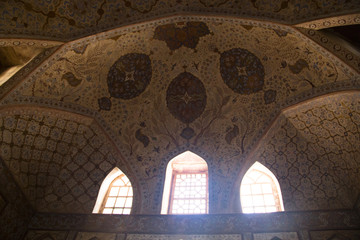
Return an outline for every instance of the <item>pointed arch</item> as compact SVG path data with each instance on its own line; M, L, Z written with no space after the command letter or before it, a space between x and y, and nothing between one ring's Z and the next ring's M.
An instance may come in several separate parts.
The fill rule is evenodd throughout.
M132 206L133 198L133 191L131 183L127 176L118 168L116 166L106 177L103 181L100 188L95 206L94 205L93 213L116 214L130 214Z
M199 156L189 151L187 151L171 159L167 166L164 186L162 203L161 214L201 214L208 213L209 206L208 179L208 166L206 161Z
M255 162L249 169L244 176L241 183L240 188L240 197L242 209L242 213L260 213L273 212L284 211L282 196L280 186L278 181L274 174L267 168L259 162Z

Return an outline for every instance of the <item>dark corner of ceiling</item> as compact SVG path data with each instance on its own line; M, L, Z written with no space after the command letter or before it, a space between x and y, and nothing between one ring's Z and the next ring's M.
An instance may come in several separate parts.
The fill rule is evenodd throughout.
M332 35L340 38L344 40L360 51L360 24L355 24L357 25L350 25L334 27L323 29L319 31L322 32L328 35Z

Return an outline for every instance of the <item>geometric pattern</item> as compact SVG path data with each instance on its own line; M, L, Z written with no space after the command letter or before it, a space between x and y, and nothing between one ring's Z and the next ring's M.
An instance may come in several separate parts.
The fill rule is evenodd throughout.
M25 112L7 113L0 114L0 124L1 132L0 153L4 161L12 172L30 202L40 211L67 211L77 209L77 212L90 212L94 205L98 190L104 177L117 161L114 154L101 131L90 119L82 119L71 116L58 115L54 112L40 112L31 109Z
M357 183L360 181L358 170L360 165L360 142L359 138L360 130L360 104L356 99L358 95L353 93L354 100L348 95L336 97L328 97L327 102L319 101L314 100L314 106L307 105L302 108L296 108L284 113L286 118L263 147L260 156L260 162L266 165L278 178L284 199L284 206L286 210L303 210L326 209L352 208L360 189Z

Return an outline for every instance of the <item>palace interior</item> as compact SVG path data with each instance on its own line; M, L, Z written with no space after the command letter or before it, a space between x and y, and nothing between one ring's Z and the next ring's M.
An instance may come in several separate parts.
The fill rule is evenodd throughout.
M36 0L7 0L0 3L0 239L55 240L113 240L180 239L277 240L360 240L360 2L356 0L167 0L132 1L126 0ZM268 213L246 213L239 191L244 178L251 166L260 166L276 179L282 207ZM172 204L174 184L166 176L177 171L201 171L206 199L202 214L175 214L177 210ZM105 182L117 171L131 182L132 201L124 214L105 214L103 199L109 187ZM182 152L197 159L192 165L185 159L168 163Z

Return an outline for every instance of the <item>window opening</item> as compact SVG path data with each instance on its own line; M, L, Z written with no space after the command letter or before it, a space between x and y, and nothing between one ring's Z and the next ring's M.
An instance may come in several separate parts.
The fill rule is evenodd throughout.
M115 168L105 179L102 184L99 193L97 201L94 208L93 213L114 214L130 214L132 205L133 197L133 192L130 180L129 180L125 174L121 172L118 168Z
M208 172L207 163L200 157L188 151L179 155L171 160L168 164L164 187L163 201L161 214L203 214L208 213Z
M260 163L256 162L247 172L244 177L241 184L240 191L240 196L242 208L243 213L262 213L271 212L284 211L281 193L280 186L276 178L272 172Z

